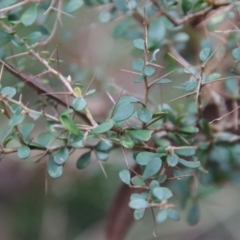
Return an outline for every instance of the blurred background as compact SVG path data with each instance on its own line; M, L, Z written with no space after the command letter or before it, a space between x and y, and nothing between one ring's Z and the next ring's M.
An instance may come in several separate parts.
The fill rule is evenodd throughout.
M47 158L42 159L36 164L34 156L27 160L20 160L13 154L5 156L0 163L0 240L86 240L91 239L104 240L106 219L115 194L121 183L117 173L124 168L124 159L120 150L116 150L111 153L108 161L103 164L107 177L103 173L98 161L94 156L88 168L80 171L76 169L76 160L83 152L79 150L73 154L64 167L64 175L59 179L53 180L47 176L46 171ZM121 69L131 70L131 63L137 53L133 51L132 41L112 38L112 31L118 21L107 23L100 23L98 9L91 9L83 7L72 15L75 19L62 15L62 24L59 28L54 39L46 49L52 51L57 48L60 59L65 61L60 65L61 72L66 76L70 74L74 80L80 81L84 85L90 81L94 73L97 72L96 78L92 87L97 89L97 93L87 99L89 107L94 114L97 120L105 119L112 104L105 91L110 91L112 96L116 101L122 89L135 93L140 99L143 94L143 88L141 84L133 84L133 74L122 71ZM190 227L186 222L185 210L181 212L181 221L176 223L169 220L161 225L157 225L157 238L153 237L154 222L150 213L145 216L143 220L134 223L127 235L125 240L148 240L153 239L176 240L222 240L240 240L239 228L240 224L240 187L235 183L224 183L215 191L200 202L201 220L196 226ZM161 101L165 101L177 96L179 93L168 85L161 91ZM25 103L33 100L37 95L26 86L23 93ZM1 84L17 84L18 80L5 72ZM38 74L42 69L38 64L29 62L29 68L24 71ZM150 96L151 101L160 101L160 89L154 88ZM44 129L44 122L38 120L32 136L35 136ZM6 119L0 115L0 135L4 134L7 124ZM197 31L191 30L189 43L196 45L195 40L198 35ZM56 79L46 76L47 80L58 89ZM176 107L181 109L190 100L181 100ZM172 78L180 83L187 79L179 78L176 73ZM50 30L56 17L49 16L53 20L48 20ZM160 52L157 60L160 65L162 56ZM154 77L161 75L159 70ZM131 50L133 55L128 55Z

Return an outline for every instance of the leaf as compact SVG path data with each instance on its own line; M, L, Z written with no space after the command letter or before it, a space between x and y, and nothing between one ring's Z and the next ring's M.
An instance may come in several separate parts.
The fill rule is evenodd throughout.
M203 62L204 62L209 58L211 51L211 49L207 47L208 48L204 48L200 51L199 55L199 59Z
M232 55L235 60L240 61L240 47L236 48L232 50Z
M168 215L169 218L175 221L179 221L180 220L180 216L178 212L174 209L167 209Z
M176 33L174 37L174 41L180 43L184 43L188 41L190 37L189 36L187 33L183 32L178 32L180 33Z
M96 134L104 133L108 131L114 126L113 122L105 122L99 125L91 131L91 133Z
M140 72L143 70L144 64L144 60L142 59L137 59L133 61L131 67L132 65L132 69Z
M136 162L140 165L147 165L151 160L156 159L160 159L160 158L159 154L150 152L140 152L136 157Z
M172 80L164 78L162 79L161 79L158 81L154 83L154 85L157 84L164 84L172 82Z
M64 163L68 160L69 156L69 152L67 147L62 147L52 154L55 162L56 163L60 165Z
M146 166L146 168L145 168L142 176L143 180L145 180L155 175L160 170L162 165L162 161L159 159L155 158L151 160L150 160Z
M175 152L177 155L188 157L189 156L195 155L196 151L196 149L192 148L185 148L181 149L176 149Z
M139 220L143 218L145 211L145 209L137 209L135 210L133 215L135 220Z
M200 218L200 211L199 207L197 203L193 203L188 212L187 213L187 221L191 226L195 225L199 222Z
M16 89L12 87L5 87L1 89L1 93L2 95L6 95L8 99L9 97L9 99L13 98L13 97L16 93Z
M110 151L113 145L112 141L106 139L104 140L98 141L100 142L96 145L96 149L100 151L106 152Z
M172 197L173 196L172 191L165 187L156 187L158 188L154 188L153 191L152 190L154 196L161 201L167 200L168 199Z
M136 77L134 80L135 83L139 83L143 81L145 77L145 75L143 74L141 75Z
M63 172L63 168L62 165L60 165L56 164L54 160L52 155L51 155L48 163L47 170L48 173L50 177L54 178L58 178L62 176Z
M134 176L131 180L132 184L136 186L145 186L145 182L142 180L143 179L138 176Z
M112 34L114 38L118 38L122 36L127 30L130 24L131 20L130 18L127 18L125 19L116 25L114 29Z
M129 171L125 169L126 170L121 170L123 171L119 172L119 176L122 181L123 182L128 185L130 185L130 178L131 180L130 172Z
M214 74L210 74L206 79L206 82L210 82L215 80L221 77L221 74L217 73L212 73Z
M33 5L25 11L22 15L20 20L22 24L26 27L27 27L33 24L36 19L37 15L37 4Z
M155 72L155 68L151 66L146 66L144 69L144 74L149 77L152 76Z
M60 117L60 121L61 123L64 127L65 128L71 133L74 135L78 135L82 136L83 134L78 128L75 123L70 117L69 115L63 115L63 113Z
M202 164L198 161L187 161L183 159L179 158L179 163L187 167L192 168L199 168L201 165Z
M167 156L167 161L168 165L173 167L177 165L179 160L179 157L175 154L171 154Z
M162 223L167 220L168 216L168 210L166 209L162 209L164 210L160 210L156 217L156 220L158 223Z
M150 139L153 132L152 130L127 130L127 132L131 134L134 137L142 141L148 141Z
M144 50L145 49L144 44L144 40L142 39L135 39L133 42L134 47L136 47L138 49Z
M134 111L135 110L133 105L129 103L125 102L127 103L125 103L118 105L117 106L114 111L112 119L117 122L125 120L129 118L133 115Z
M0 46L1 46L11 41L12 37L12 35L4 31L0 31Z
M98 151L96 149L95 153L98 159L102 161L106 161L107 160L109 156L108 152Z
M138 111L138 116L139 120L140 120L145 123L149 122L151 120L152 116L152 114L147 108L143 107Z
M24 140L28 139L27 138L34 128L35 124L33 123L24 123L20 128L20 132Z
M25 38L25 39L30 40L37 39L42 37L42 33L38 31L36 31L31 33L26 37Z
M28 146L24 145L20 147L19 146L17 153L18 157L22 159L25 159L29 157L31 152L31 150Z
M186 15L186 13L192 9L193 5L193 1L191 0L182 0L182 9L185 15Z
M160 17L151 22L148 31L148 36L151 41L155 44L158 44L165 38L166 34L166 29L163 22L162 18Z
M76 98L74 99L72 105L73 103L73 107L76 111L80 111L83 110L86 106L87 104L84 98Z
M87 96L91 95L96 92L96 89L92 89L88 91L85 96Z
M49 146L51 142L53 139L53 135L51 133L47 132L43 132L39 134L37 138L38 142L40 145L45 147Z
M197 127L191 126L185 126L187 127L183 127L179 129L179 132L181 132L193 134L199 132L199 129Z
M142 209L146 208L150 206L148 202L145 200L140 198L138 199L134 199L130 201L129 206L130 208L135 209Z
M70 0L64 8L64 12L65 11L69 13L75 11L80 8L80 7L84 5L84 4L83 0Z
M81 155L78 159L76 163L76 167L79 169L83 169L87 167L87 166L90 162L91 156L91 151L89 151Z
M186 83L185 86L185 91L191 91L195 89L198 85L198 81L190 81Z
M134 142L130 136L129 134L125 134L125 133L120 137L119 141L122 146L128 149L132 149L134 146Z
M20 114L21 115L17 115L13 116L10 120L9 118L8 125L12 127L18 125L19 124L24 120L25 116L26 115Z

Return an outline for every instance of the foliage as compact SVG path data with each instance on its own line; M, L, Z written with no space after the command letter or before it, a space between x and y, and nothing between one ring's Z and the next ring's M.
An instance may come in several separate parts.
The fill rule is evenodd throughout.
M76 160L76 167L81 170L88 166L94 153L99 162L109 159L109 153L115 148L121 149L127 166L119 174L120 179L131 188L141 190L130 196L129 205L134 211L133 215L136 220L142 219L147 209L157 209L156 220L160 224L169 218L177 222L180 218L178 210L180 206L187 209L187 221L192 225L196 224L200 217L199 202L211 186L226 180L234 180L235 173L239 172L240 164L238 155L240 151L239 138L236 132L238 125L238 106L239 94L238 88L240 52L239 43L239 31L231 28L233 24L238 30L237 20L240 13L240 5L238 1L218 3L215 1L162 1L158 0L144 1L101 0L37 1L24 1L20 2L4 0L0 4L0 31L1 77L4 70L8 71L41 93L46 94L58 104L47 101L47 105L54 109L55 113L51 114L43 108L43 99L37 103L25 104L20 94L21 88L10 86L1 86L0 94L1 112L8 120L8 128L1 140L0 152L2 158L11 153L17 153L18 158L23 159L29 158L37 150L42 152L37 161L48 155L47 173L54 179L63 176L65 164L76 149L87 150ZM128 71L133 74L132 81L136 84L141 84L146 94L141 99L133 94L124 95L122 92L102 122L98 122L88 107L88 99L96 90L90 90L94 77L87 86L82 86L73 81L71 76L66 77L54 67L62 61L42 49L51 42L56 32L62 15L69 16L83 6L100 8L99 19L103 24L119 18L112 33L114 39L125 38L132 42L134 59ZM48 72L57 78L72 99L70 104L43 84L39 77ZM151 92L157 89L162 93L163 87L173 84L174 91L180 91L180 96L165 102L152 100ZM42 73L34 77L19 70L26 68L24 60L28 58L44 66ZM200 35L193 48L188 47L196 27L212 33L205 36ZM45 120L46 129L37 136L31 134L40 118ZM52 30L48 31L47 20L48 15L54 15L56 10L56 20ZM130 165L125 153L129 149L140 172ZM190 103L180 110L175 102L180 102L185 98L190 98ZM206 111L211 104L221 114L214 117ZM229 100L234 108L230 109L221 107ZM182 85L176 85L176 79L183 77L185 81ZM179 200L179 206L171 203L173 195ZM8 63L9 59L15 59L17 68ZM85 123L80 125L74 116L79 116ZM65 105L65 111L59 111L57 104ZM224 23L231 20L231 27ZM195 55L185 51L195 51ZM212 88L220 84L221 88ZM24 28L24 35L20 32ZM13 141L16 146L11 147ZM224 97L226 101L220 101Z

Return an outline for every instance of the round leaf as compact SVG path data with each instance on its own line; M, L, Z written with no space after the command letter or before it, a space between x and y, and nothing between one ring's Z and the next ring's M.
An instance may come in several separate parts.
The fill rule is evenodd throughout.
M134 60L132 63L132 69L140 72L143 70L144 64L144 60L140 59L136 59L138 60Z
M149 122L151 120L152 116L152 114L147 108L143 107L138 111L138 116L139 120L140 120L145 123Z
M133 41L133 45L137 48L143 50L144 50L145 46L144 48L144 40L142 39L136 39Z
M53 157L51 154L50 159L48 163L47 170L47 171L50 177L54 178L58 178L62 176L63 172L63 168L62 165L60 165L56 164L54 160L53 161Z
M7 95L8 98L12 98L16 93L16 89L12 87L5 87L1 89L1 94L3 95Z
M26 27L27 27L33 24L36 19L37 15L37 4L35 5L33 5L25 11L22 15L20 20L22 24Z
M200 210L198 204L194 203L190 208L187 214L187 221L190 225L194 225L198 223L200 218Z
M240 61L240 47L233 49L232 54L232 55L235 60Z
M198 161L187 161L183 159L179 158L178 161L179 159L179 163L187 167L192 168L199 168L201 165L202 164Z
M168 210L166 209L161 210L159 213L158 213L156 217L156 221L159 223L163 223L168 217Z
M9 126L13 127L14 126L18 125L19 124L24 120L25 116L26 115L21 114L19 115L13 116L10 120L9 118L9 123L8 121Z
M139 220L143 218L145 211L145 209L137 209L135 210L133 215L135 220Z
M148 141L150 139L153 132L152 130L128 130L127 132L131 134L134 137L140 140L144 141Z
M104 133L105 132L109 131L113 126L114 125L113 122L107 122L103 123L98 126L91 131L91 133L96 134Z
M117 122L125 120L129 118L133 115L134 111L134 107L131 103L127 103L127 102L117 106L113 114L113 115L112 119Z
M122 170L119 174L119 176L122 181L123 182L128 185L130 185L130 181L131 177L130 176L130 172L127 170Z
M177 165L178 163L179 158L176 154L172 154L167 156L167 161L168 165L173 167Z
M168 211L168 217L171 219L175 221L179 221L180 220L180 216L178 212L174 209L170 209L166 210Z
M78 159L76 163L76 165L78 169L82 169L86 168L89 163L90 163L91 155L91 151L89 151L81 155Z
M152 160L147 163L149 164L147 164L142 176L143 180L145 180L155 175L160 170L162 165L162 161L159 159L156 158L152 159Z
M172 190L167 189L169 188L163 187L158 187L153 189L153 194L157 199L162 200L160 201L166 200L172 197L173 195L171 191Z
M199 57L202 62L204 62L208 59L210 55L211 49L207 47L208 48L203 48L200 52Z
M134 199L130 201L129 206L130 208L135 209L142 209L146 208L150 206L148 202L146 200L139 198L138 199Z
M137 155L136 160L139 165L147 165L149 162L150 161L153 159L160 159L159 156L159 154L150 152L141 152Z
M31 152L30 148L28 146L22 145L24 146L19 147L17 153L18 157L22 159L25 159L29 157Z
M151 22L151 23L149 27L148 34L149 39L154 43L159 44L164 38L166 34L166 29L163 22L162 18L158 18Z
M55 152L54 153L53 155L55 163L60 164L62 164L66 162L69 156L69 152L67 147L63 147L59 149Z
M149 77L152 76L155 72L155 68L151 66L146 66L144 69L144 74Z
M84 109L85 108L87 104L85 100L86 99L80 98L75 98L73 101L73 107L76 111L80 111Z

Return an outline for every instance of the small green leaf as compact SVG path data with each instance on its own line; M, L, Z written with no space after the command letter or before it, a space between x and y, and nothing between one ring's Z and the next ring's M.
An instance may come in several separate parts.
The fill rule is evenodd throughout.
M92 130L91 133L96 134L104 133L108 131L114 126L113 122L105 122L101 124Z
M187 161L183 159L179 158L179 163L187 167L192 168L199 168L201 165L202 164L198 161Z
M145 186L145 182L142 180L143 179L138 176L134 176L131 180L132 184L136 186Z
M196 149L192 148L184 148L182 149L176 149L175 152L176 154L182 156L186 156L184 157L195 155L196 151Z
M232 55L235 60L240 61L240 47L236 48L232 50Z
M107 160L109 156L108 152L98 151L96 149L95 153L97 158L102 161L106 161Z
M16 93L16 89L12 87L5 87L1 89L1 93L2 95L6 95L9 99L13 98L13 97Z
M192 9L193 5L193 1L191 0L182 0L182 9L185 15L188 13L186 12L188 12Z
M86 106L87 104L84 98L76 98L74 99L72 105L73 103L73 107L76 111L80 111L83 110Z
M132 63L132 69L137 71L142 72L144 65L144 60L142 59L136 59L138 60L134 60Z
M125 103L118 105L117 106L114 111L112 119L117 122L125 120L129 118L133 115L134 111L135 110L133 105L130 103L125 102Z
M37 4L33 5L25 11L22 15L20 20L22 24L26 27L27 27L33 24L36 19L37 15Z
M24 146L19 147L17 153L18 157L22 159L25 159L29 157L31 152L31 150L28 146L22 145Z
M75 11L81 7L84 3L83 0L70 0L64 8L65 11L69 13Z
M178 212L174 209L169 209L167 210L168 214L168 217L173 220L175 221L179 221L180 220L180 216Z
M91 151L89 151L81 155L78 159L76 163L76 165L78 169L82 169L86 168L89 163L90 163L91 155Z
M138 49L144 50L145 49L144 44L144 40L142 39L136 39L133 41L133 45Z
M191 226L195 225L199 222L200 218L200 211L199 207L197 203L193 203L189 210L187 214L187 221Z
M110 151L113 146L113 145L112 141L106 139L99 141L100 142L96 145L96 149L99 151L106 152Z
M144 74L141 75L136 77L134 80L135 83L139 83L143 81L145 76Z
M130 208L135 209L142 209L146 208L150 206L148 202L146 200L139 198L138 199L134 199L130 201L129 206Z
M61 165L56 164L54 160L52 155L51 155L48 163L47 170L48 173L50 177L54 178L58 178L62 176L63 172L63 166Z
M4 31L0 31L0 46L1 46L11 41L12 37L12 35Z
M186 83L185 86L185 91L191 91L195 89L198 85L198 81L190 81Z
M199 132L199 129L197 127L191 126L185 126L187 127L183 127L179 129L179 132L188 133L193 134Z
M161 79L158 81L154 83L154 85L157 84L164 84L172 82L172 80L164 78L162 79Z
M92 89L88 91L85 96L87 96L91 95L96 92L96 89Z
M143 180L145 180L155 175L160 170L162 165L162 161L159 159L155 158L151 160L150 160L146 166L145 168L142 176Z
M129 171L125 169L126 170L121 170L123 171L119 172L119 176L122 181L123 182L128 185L130 185L130 178L131 180L130 172Z
M136 162L140 165L146 165L153 159L160 159L160 155L156 153L148 152L140 152L136 157Z
M120 137L119 141L122 146L128 149L132 149L134 146L134 142L130 136L129 134L125 134L125 133Z
M127 18L125 19L116 25L113 31L113 34L112 34L114 38L118 38L120 37L127 31L130 24L131 20L130 18Z
M151 136L153 132L152 130L128 130L127 132L131 134L134 137L142 141L146 141L150 140Z
M160 43L164 38L166 34L166 30L165 26L163 22L163 18L161 17L160 17L151 22L148 29L148 36L151 41L155 44L160 44Z
M203 62L204 62L209 58L211 51L211 49L207 47L208 48L204 48L200 51L199 56L200 60Z
M68 160L69 154L68 148L67 147L63 147L57 150L57 151L53 153L53 156L55 163L60 164L60 165L64 163Z
M135 210L133 215L135 220L139 220L143 218L145 211L145 209L137 209Z
M172 197L173 196L172 191L165 187L156 187L158 188L154 188L153 191L153 195L158 199L161 201L167 200L168 199Z
M156 220L158 223L162 223L167 220L168 216L168 210L166 209L162 209L164 210L160 210L156 217Z
M38 31L36 31L31 33L26 37L25 38L25 39L30 40L37 39L42 37L42 33Z
M24 123L20 128L20 132L24 140L28 139L27 138L34 128L35 124L33 123Z
M206 82L210 82L215 80L221 77L221 74L217 73L212 73L214 74L210 74L206 79Z
M171 154L167 156L167 161L168 165L173 167L177 165L179 160L179 157L175 154Z
M53 135L51 133L47 132L42 132L44 133L40 133L37 138L38 142L40 145L45 147L49 146L53 139Z
M8 124L10 124L8 125L12 127L17 125L21 123L22 123L23 119L24 121L25 115L21 114L20 115L16 115L14 116L10 119L9 120Z
M145 123L149 122L151 120L152 116L152 114L147 108L143 107L138 111L138 116L139 120L140 120Z
M80 136L84 134L78 129L78 128L75 123L70 117L69 115L63 115L63 113L60 117L61 124L71 133L74 135L80 135Z
M144 69L144 74L149 77L152 76L155 72L155 68L151 66L146 66Z

